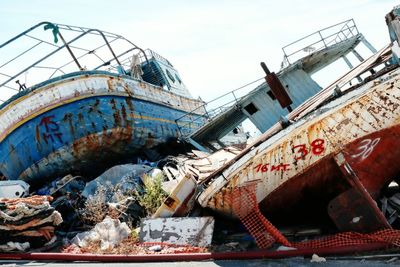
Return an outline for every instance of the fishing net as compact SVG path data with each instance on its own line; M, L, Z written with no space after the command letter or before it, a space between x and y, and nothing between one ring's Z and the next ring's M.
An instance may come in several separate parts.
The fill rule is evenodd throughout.
M235 213L239 218L249 232L254 238L259 248L267 248L271 246L275 241L287 246L291 246L289 242L262 214L259 209L255 193L256 189L256 184L252 183L242 187L235 188L233 192L231 202Z
M234 212L238 217L255 240L259 248L269 248L276 242L288 247L294 247L300 249L336 248L377 243L400 247L400 230L390 229L386 229L367 234L352 232L345 232L317 239L291 243L281 234L277 228L273 226L261 212L259 208L256 196L256 183L252 183L244 186L233 189L232 195L232 207Z

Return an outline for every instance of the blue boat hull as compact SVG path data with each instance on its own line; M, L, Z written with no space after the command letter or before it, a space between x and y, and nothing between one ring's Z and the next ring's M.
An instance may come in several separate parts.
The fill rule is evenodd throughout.
M70 173L76 173L87 174L100 172L110 165L120 161L127 161L143 149L154 147L158 145L178 138L179 130L175 120L187 112L152 102L130 97L107 95L98 96L94 96L58 106L27 121L12 132L0 144L0 170L8 179L21 179L33 184L39 184L51 179ZM181 131L189 133L194 129L182 127Z

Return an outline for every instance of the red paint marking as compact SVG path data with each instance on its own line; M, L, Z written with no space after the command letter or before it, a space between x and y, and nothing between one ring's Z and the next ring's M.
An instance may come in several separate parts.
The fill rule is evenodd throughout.
M309 150L305 144L300 144L293 147L293 151L294 150L298 148L299 149L295 152L300 155L296 157L295 156L295 160L304 159L305 156L309 154L310 150L313 155L321 155L325 150L324 143L326 142L322 139L315 139L315 140L311 142Z
M295 160L303 159L309 152L308 151L305 144L299 144L301 145L297 145L293 147L293 151L294 150L297 148L299 148L296 153L300 153L302 155L295 157Z
M311 150L314 155L319 155L323 153L325 149L324 145L325 141L322 139L315 139L311 144Z
M311 152L314 155L318 156L322 154L325 150L325 140L321 139L314 139L316 140L312 141L309 148L304 144L300 144L292 147L293 151L299 156L295 156L294 160L304 159L306 155L307 155ZM290 170L290 164L286 163L281 163L277 165L262 164L262 163L254 167L255 170L256 168L256 172L279 171L286 171Z
M59 129L59 125L55 122L51 120L56 116L53 115L51 116L49 116L43 117L39 125L42 126L44 125L46 130L46 132L53 131L58 131Z
M269 164L259 164L253 169L256 169L256 172L260 172L275 171L286 171L290 170L289 166L291 165L289 164L285 164L281 163L277 165L271 165L269 169Z
M39 124L39 126L45 127L45 131L46 132L42 133L43 140L44 140L47 145L49 141L53 142L57 140L62 143L62 133L58 131L60 129L59 125L55 122L52 120L56 117L53 115L49 116L46 116L42 118Z

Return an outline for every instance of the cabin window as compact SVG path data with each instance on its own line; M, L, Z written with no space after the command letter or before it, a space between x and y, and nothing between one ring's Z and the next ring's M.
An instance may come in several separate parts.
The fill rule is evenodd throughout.
M249 115L253 115L255 113L259 110L253 103L251 103L244 107L244 109L249 113Z
M166 73L169 79L174 83L175 83L175 79L171 73L168 69L166 69Z
M182 84L182 82L180 78L176 73L175 76L176 80L180 83L178 84Z
M276 98L270 89L269 91L268 89L267 93L269 97L273 100L276 100Z

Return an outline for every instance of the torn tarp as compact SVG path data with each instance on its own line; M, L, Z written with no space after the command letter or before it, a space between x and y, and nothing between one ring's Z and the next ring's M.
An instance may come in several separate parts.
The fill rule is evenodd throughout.
M95 194L99 187L100 186L113 186L119 185L121 191L125 191L133 189L141 182L141 176L154 168L146 165L130 164L125 164L123 165L118 165L111 168L106 171L98 177L92 181L86 184L86 186L82 193L83 196L88 197Z

